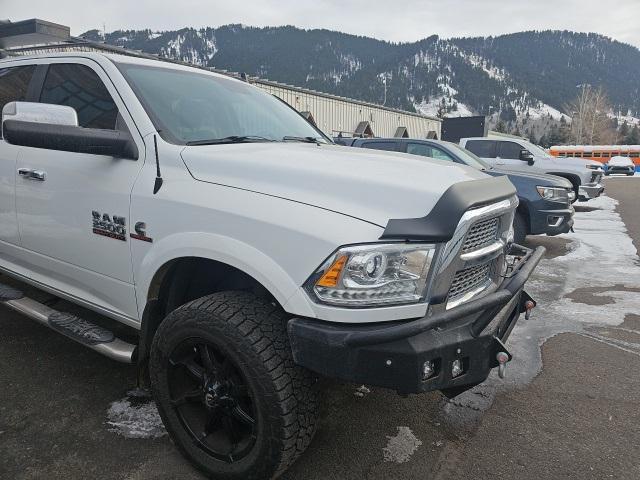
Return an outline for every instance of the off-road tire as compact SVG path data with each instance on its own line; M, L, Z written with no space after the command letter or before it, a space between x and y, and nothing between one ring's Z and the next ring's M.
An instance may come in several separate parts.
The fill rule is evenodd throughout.
M151 347L150 366L151 385L155 400L166 429L179 449L195 466L216 479L272 479L284 472L309 445L315 432L318 407L315 377L310 371L294 364L286 330L286 315L281 309L246 292L222 292L206 296L183 305L169 314L158 328ZM239 367L255 402L257 433L254 447L245 457L235 463L227 463L216 459L196 446L171 405L167 372L171 352L181 341L196 337L216 343Z
M526 223L526 219L522 213L516 212L513 225L514 231L514 241L516 244L523 245L525 241L528 231Z

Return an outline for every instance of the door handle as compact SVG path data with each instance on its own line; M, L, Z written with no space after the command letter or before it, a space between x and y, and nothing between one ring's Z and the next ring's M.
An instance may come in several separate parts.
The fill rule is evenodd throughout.
M46 177L46 172L38 170L35 170L27 168L18 168L18 174L24 178L33 180L44 181Z

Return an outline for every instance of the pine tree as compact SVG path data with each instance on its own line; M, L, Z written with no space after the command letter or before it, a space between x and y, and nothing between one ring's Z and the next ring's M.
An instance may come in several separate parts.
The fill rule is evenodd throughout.
M626 144L627 142L627 137L629 134L630 129L629 128L627 121L625 120L619 128L618 131L618 138L619 136L621 142Z
M625 143L629 145L636 145L640 144L640 130L637 124L636 124L629 132L627 136L626 135Z

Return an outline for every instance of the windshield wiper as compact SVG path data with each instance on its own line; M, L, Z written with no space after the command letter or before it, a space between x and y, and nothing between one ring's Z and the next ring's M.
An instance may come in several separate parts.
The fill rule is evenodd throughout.
M252 135L234 135L221 138L198 140L186 142L186 145L190 146L209 145L221 144L242 143L269 142L276 141L265 137Z
M320 144L319 139L315 137L309 136L302 137L296 136L285 136L281 139L284 141L294 141L308 143L313 143Z

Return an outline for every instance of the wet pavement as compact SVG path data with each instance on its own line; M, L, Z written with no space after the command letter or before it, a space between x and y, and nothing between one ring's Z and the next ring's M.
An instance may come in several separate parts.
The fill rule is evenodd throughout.
M356 390L358 386L328 383L317 436L308 451L282 478L288 479L364 478L477 479L488 478L557 479L640 478L640 375L640 264L635 250L640 243L640 179L607 179L608 197L577 205L576 233L554 237L529 237L529 245L544 245L548 251L527 288L540 305L529 322L521 318L507 345L515 356L503 382L494 373L486 383L448 402L436 392L402 398L384 389ZM14 313L0 309L0 479L194 479L203 478L181 458L162 429L152 404L130 391L135 384L135 368L110 361ZM60 301L55 308L82 311Z

